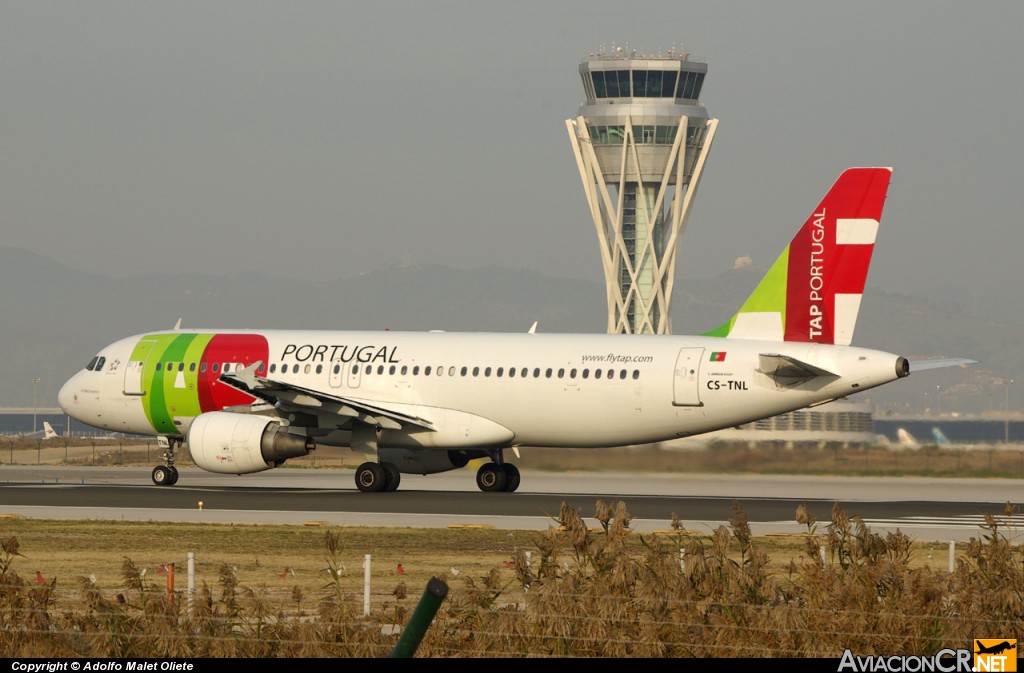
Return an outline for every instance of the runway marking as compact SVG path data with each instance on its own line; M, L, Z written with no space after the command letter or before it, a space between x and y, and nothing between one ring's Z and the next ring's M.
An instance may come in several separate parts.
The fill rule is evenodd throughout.
M863 519L868 526L889 527L936 528L976 528L980 530L985 524L985 517L981 515L957 515L959 516L941 517L922 516L918 517L908 517L897 519ZM1018 522L1015 526L1008 517L993 517L1000 530L1019 528L1024 521Z

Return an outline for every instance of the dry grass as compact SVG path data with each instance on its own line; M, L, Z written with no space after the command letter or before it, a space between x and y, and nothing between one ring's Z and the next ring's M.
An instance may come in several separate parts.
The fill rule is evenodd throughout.
M417 657L838 657L846 647L860 654L932 654L942 647L967 647L971 636L1024 639L1024 551L1013 546L1015 514L1008 505L1005 522L993 516L959 555L954 573L924 562L914 543L900 533L880 537L836 507L829 522L814 522L800 509L794 514L807 530L805 539L767 540L754 538L738 504L731 522L708 535L687 535L676 522L671 533L647 536L632 532L625 503L596 503L594 515L601 526L588 530L580 513L566 506L546 533L481 529L427 530L119 523L73 523L5 519L0 562L0 647L9 656L305 657L318 656L388 656L430 579L439 577L451 590L417 649ZM373 554L371 614L363 616L362 558ZM183 554L196 551L196 592L184 594ZM169 601L165 577L156 572L168 560L177 563L175 592Z

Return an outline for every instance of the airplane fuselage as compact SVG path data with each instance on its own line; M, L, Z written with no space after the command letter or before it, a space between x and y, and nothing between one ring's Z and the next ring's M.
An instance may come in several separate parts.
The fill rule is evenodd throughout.
M850 346L892 171L889 167L854 167L842 173L737 312L718 327L699 336L579 334L322 331L166 331L129 337L106 348L60 390L60 405L77 420L112 431L166 437L165 465L154 468L153 483L172 486L178 479L174 451L187 442L194 464L209 471L242 474L272 469L321 445L348 446L372 458L355 469L356 486L365 492L394 491L402 473L428 474L458 469L478 458L490 458L477 472L477 487L488 492L514 492L521 482L518 467L504 460L504 450L518 446L592 448L647 444L719 430L849 396L909 375L909 361L892 354Z
M97 355L104 360L96 371L82 370L61 390L61 405L77 420L112 431L149 435L184 436L198 415L258 401L218 379L259 361L263 366L260 376L328 396L380 404L427 421L423 428L381 428L380 447L481 448L517 446L604 447L656 442L727 428L866 390L901 377L901 358L889 353L846 346L678 336L312 331L171 331L140 335L116 342ZM787 356L834 374L797 380L763 372L763 354ZM318 418L316 405L303 405L301 426L340 431L332 436L337 443L346 443L334 409Z

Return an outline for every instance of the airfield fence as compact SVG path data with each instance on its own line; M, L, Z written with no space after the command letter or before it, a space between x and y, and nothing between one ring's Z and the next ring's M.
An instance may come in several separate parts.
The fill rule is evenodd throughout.
M548 470L576 469L682 473L705 472L868 475L968 476L1024 478L1024 444L951 447L926 445L916 448L899 448L867 445L845 446L836 444L787 446L780 442L716 442L701 448L679 450L657 446L594 450L578 450L523 447L517 463L521 468ZM125 465L157 465L162 450L154 440L81 438L58 438L47 440L9 436L0 439L0 464L25 465L38 464L96 466ZM288 468L356 467L366 457L343 448L321 447L308 456L289 460ZM178 454L178 465L193 465L186 445Z

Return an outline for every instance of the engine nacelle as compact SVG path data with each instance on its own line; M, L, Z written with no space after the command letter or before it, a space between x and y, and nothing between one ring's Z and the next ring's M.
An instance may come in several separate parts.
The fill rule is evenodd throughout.
M440 473L465 467L471 459L484 458L488 455L485 451L477 450L448 450L424 449L379 448L378 455L380 462L387 462L396 466L401 473L423 475Z
M192 458L196 465L210 472L230 474L243 474L259 472L278 467L288 459L306 455L316 447L312 438L290 434L284 431L277 420L264 416L222 412L207 412L196 417L188 431L187 440Z

